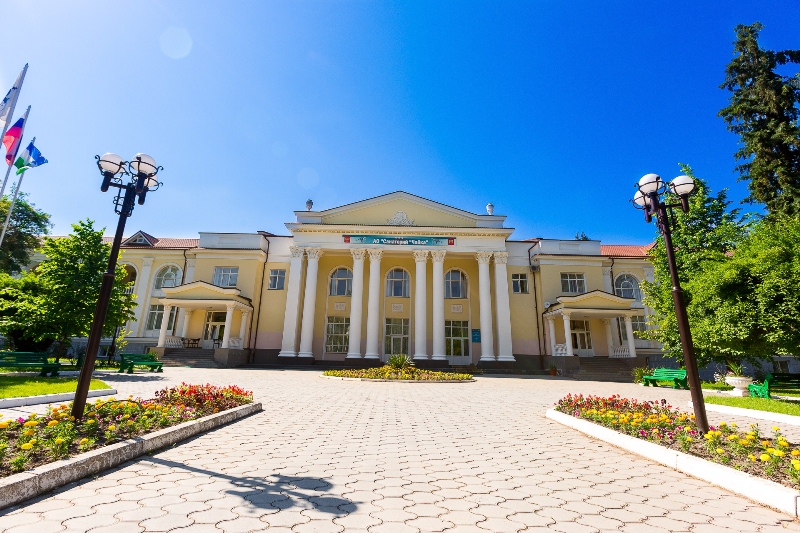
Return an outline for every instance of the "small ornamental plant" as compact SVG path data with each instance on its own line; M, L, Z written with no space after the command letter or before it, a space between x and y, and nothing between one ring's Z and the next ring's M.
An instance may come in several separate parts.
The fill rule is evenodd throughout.
M102 399L87 404L84 416L80 421L70 415L72 403L49 407L45 415L32 414L25 418L0 420L0 478L26 469L181 423L252 402L252 393L236 386L220 387L209 385L192 385L183 383L178 386L158 391L152 399L146 400L130 397L124 400Z
M390 380L429 381L465 381L472 380L473 376L469 374L435 371L420 369L414 366L402 366L400 369L395 366L386 365L382 367L363 369L355 369L327 370L322 373L326 376L351 378Z
M707 434L702 434L697 430L693 414L683 412L670 406L666 400L656 401L644 401L623 398L618 395L607 397L575 395L569 394L554 405L557 411L611 428L622 433L709 460L795 488L800 487L800 446L790 443L782 434L779 427L773 426L769 435L763 433L757 424L752 424L746 429L740 428L734 423L721 422L718 426L712 426Z

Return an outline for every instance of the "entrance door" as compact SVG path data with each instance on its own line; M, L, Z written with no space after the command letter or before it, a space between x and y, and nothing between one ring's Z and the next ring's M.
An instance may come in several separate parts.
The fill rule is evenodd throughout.
M468 321L450 320L445 320L445 352L450 365L468 365L471 363L470 350L470 330Z
M207 312L203 336L201 343L202 348L208 349L220 347L224 333L225 325L226 312Z
M384 354L384 361L388 360L388 357L392 355L409 355L409 319L397 319L387 318L386 322Z
M571 327L573 350L576 355L584 357L594 357L591 335L589 328L589 322L584 320L571 320Z

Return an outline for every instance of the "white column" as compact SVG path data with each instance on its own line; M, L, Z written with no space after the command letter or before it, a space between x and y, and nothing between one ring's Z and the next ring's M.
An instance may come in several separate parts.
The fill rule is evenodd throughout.
M188 331L190 320L194 309L187 308L184 311L184 320L182 328L181 337L186 339L188 335Z
M304 251L303 247L291 246L290 249L291 256L285 313L281 352L277 355L280 357L293 357L297 356L296 347L297 325L299 310L300 287L302 274Z
M556 349L555 326L554 324L555 322L553 317L548 317L547 320L548 324L548 328L550 339L551 356L555 356Z
M317 288L319 259L323 253L321 249L317 248L306 249L308 259L306 271L306 278L301 329L301 337L298 357L313 358L313 343L315 312L317 296Z
M164 307L158 341L158 347L165 347L166 337L168 332L168 328L169 318L171 313L172 307L171 305L165 305Z
M188 284L193 282L196 263L196 258L186 258L186 268L183 274L183 279L182 284ZM181 331L186 331L188 321L191 313L191 309L181 309L179 308L176 314L176 320ZM186 337L184 333L183 337Z
M497 361L514 362L512 342L511 322L507 268L508 252L494 252L495 269L494 274L497 322L498 350Z
M628 341L629 357L636 357L636 353L635 342L632 324L632 320L630 316L624 316L625 327Z
M138 336L142 334L142 325L147 312L149 308L150 274L154 258L145 256L142 260L142 268L136 281L137 285L136 296L137 307L135 313L135 325L133 325L133 335Z
M353 278L351 296L350 323L349 338L349 346L346 359L359 359L362 357L361 350L361 337L363 309L364 260L366 253L366 249L352 249L351 254L353 258Z
M246 344L247 321L249 317L249 311L242 311L241 316L241 321L240 326L239 337L241 340L241 348L243 349L247 347Z
M567 314L563 314L562 316L564 324L565 338L566 356L574 356L572 341L571 336L571 325L570 316Z
M495 361L493 339L492 311L489 263L492 256L492 252L477 252L476 257L478 262L479 272L479 310L481 330L481 356L480 361Z
M432 315L433 341L432 360L446 360L445 345L445 324L444 311L445 307L444 294L444 261L447 250L433 250L431 254L433 265Z
M609 357L613 356L613 340L612 336L611 319L607 318L602 320L605 327L605 331L607 343L607 348Z
M380 268L381 260L383 251L378 249L371 249L368 251L370 259L367 318L367 335L365 359L376 359L380 358L379 351L380 317L380 287L381 283Z
M226 316L224 329L222 342L220 347L224 349L229 347L231 333L234 305L230 304L226 306Z
M428 358L427 351L427 316L426 312L427 308L427 286L426 282L427 268L427 262L428 250L417 250L413 252L416 265L415 288L415 335L414 339L415 351L413 358L419 360Z

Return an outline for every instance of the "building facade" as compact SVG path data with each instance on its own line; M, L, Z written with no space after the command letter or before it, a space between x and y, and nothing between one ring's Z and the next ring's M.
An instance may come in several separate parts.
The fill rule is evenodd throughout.
M644 246L604 245L597 241L533 239L511 240L513 229L504 226L506 216L472 213L403 192L397 192L323 211L295 211L295 221L286 224L288 235L266 233L200 233L199 239L156 238L140 230L124 242L120 262L127 269L137 301L136 318L128 324L129 351L178 347L214 348L221 363L306 363L316 360L378 363L393 354L407 354L422 364L448 365L533 363L542 366L543 357L629 357L660 352L655 345L636 336L645 326L646 309L641 303L640 283L654 275Z

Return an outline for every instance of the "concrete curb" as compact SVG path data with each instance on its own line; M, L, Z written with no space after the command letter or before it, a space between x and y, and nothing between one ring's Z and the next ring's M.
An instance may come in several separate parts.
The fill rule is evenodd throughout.
M744 408L740 408L729 406L705 403L706 410L720 413L746 417L774 422L782 423L796 426L800 426L800 417L796 416ZM693 404L690 400L687 407L693 408Z
M0 479L0 509L14 505L69 483L100 472L145 454L173 444L195 435L218 427L261 411L262 407L260 403L252 403L150 433L142 436L92 450L76 456L39 466L27 471Z
M61 393L59 394L54 394L23 397L17 397L0 399L0 409L24 406L43 404L59 403L73 400L76 393ZM88 391L87 397L94 397L116 395L117 389L99 389Z
M405 380L383 379L361 378L355 378L332 376L326 376L322 375L321 377L328 379L369 382L381 382L404 383L462 383L475 382L475 378L468 380Z
M767 480L718 464L646 441L620 433L609 428L550 409L546 411L546 418L623 449L740 495L760 504L788 514L798 518L798 504L799 492L772 481Z

